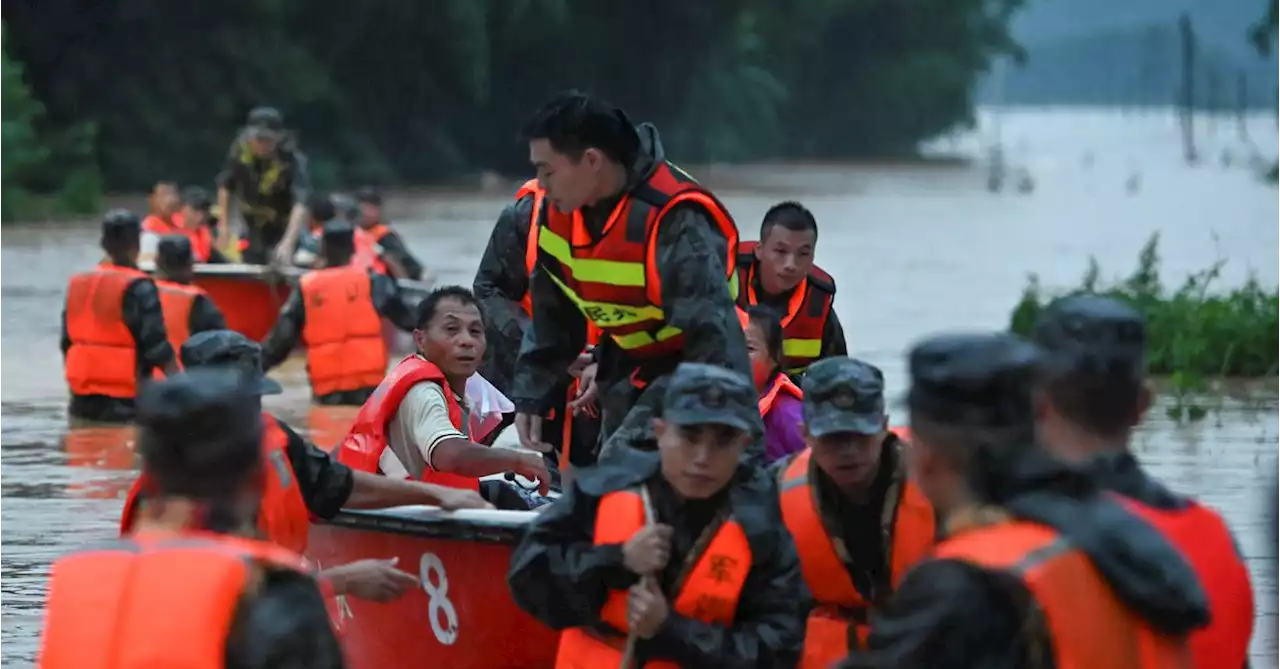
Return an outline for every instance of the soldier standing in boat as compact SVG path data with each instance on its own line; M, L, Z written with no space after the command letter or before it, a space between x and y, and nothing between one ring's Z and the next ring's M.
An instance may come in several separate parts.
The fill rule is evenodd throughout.
M192 246L188 237L181 235L167 235L160 238L157 245L155 282L158 289L165 320L166 331L172 348L177 351L190 336L201 332L227 329L224 316L205 291L192 283L194 275Z
M323 226L320 252L325 267L303 274L264 343L264 362L268 370L284 362L299 343L306 345L307 369L314 403L325 405L359 405L365 402L385 376L389 360L389 351L383 336L383 317L405 332L414 332L414 318L401 298L395 279L350 264L355 252L353 227L344 221L331 221Z
M682 363L664 388L660 418L653 418L658 444L657 453L630 449L575 476L564 495L531 522L528 532L513 553L507 580L516 604L561 634L556 669L607 667L791 667L799 657L809 599L793 544L782 525L768 473L740 460L758 424L757 393L747 376L735 371L698 363Z
M103 666L339 668L345 665L318 584L299 555L274 544L243 537L263 497L258 481L267 474L258 448L264 430L252 382L234 370L199 370L145 386L138 401L138 446L144 475L151 482L152 500L139 515L133 535L114 542L101 543L59 559L53 564L39 664L43 669L74 669Z
M524 128L538 180L533 193L546 199L539 221L537 261L528 288L534 307L517 363L511 396L517 408L516 424L523 445L545 452L543 417L563 396L557 396L570 366L585 347L588 320L603 332L596 360L602 424L601 460L610 458L618 448L652 437L651 420L670 372L681 362L703 362L750 374L744 334L734 311L738 230L724 206L692 177L667 160L656 130L649 124L634 126L621 110L586 94L572 92L559 95L536 113Z
M1199 576L1209 598L1211 618L1210 626L1191 635L1191 647L1198 667L1223 667L1234 669L1247 666L1254 619L1254 602L1249 573L1226 522L1216 511L1166 488L1146 473L1129 449L1132 432L1150 406L1150 392L1146 384L1147 332L1145 317L1131 307L1111 298L1081 294L1056 301L1041 312L1034 329L1034 341L1051 358L1037 394L1040 441L1066 461L1086 463L1099 486L1124 496L1139 515L1150 522L1183 552Z
M225 252L231 247L236 218L230 214L237 210L244 224L243 236L239 242L240 261L253 264L275 264L282 267L290 265L292 255L307 219L307 198L312 187L306 158L286 131L282 114L272 107L257 107L249 112L246 124L232 144L222 170L218 176L218 206L222 222L219 232L217 247Z
M1035 419L1031 395L1041 361L1036 347L1010 334L936 336L915 346L909 354L912 445L907 454L912 477L944 517L945 535L930 558L912 569L874 620L865 651L851 655L844 669L1015 667L1118 669L1190 669L1187 633L1208 623L1207 601L1195 574L1180 554L1154 528L1127 512L1117 499L1092 486L1086 473L1059 462L1035 445Z
M473 289L485 312L487 348L480 373L503 393L510 396L519 350L533 313L530 279L538 259L538 220L542 207L546 206L545 197L538 192L537 180L531 180L517 192L515 201L505 207L496 222L473 281ZM542 441L551 447L545 454L549 466L561 471L570 468L595 464L600 429L599 412L595 402L595 381L597 369L593 351L600 338L600 331L587 320L586 347L552 395L559 399L544 416L541 428Z
M448 510L468 508L492 508L474 492L355 472L312 444L282 420L262 410L261 460L263 464L262 493L254 526L260 536L300 555L306 550L311 516L329 521L343 508L368 509L420 504L437 505ZM239 333L225 330L195 334L180 350L184 370L235 369L255 381L248 389L253 392L261 411L261 396L281 393L281 386L262 373L260 346ZM390 601L418 584L413 576L396 568L393 560L368 559L324 569L318 576L337 595L349 595L374 601ZM121 517L121 536L136 532L139 518L145 517L156 487L145 470L128 492Z
M141 379L150 379L156 369L170 375L177 371L175 352L169 342L158 289L152 279L136 267L140 247L141 225L137 215L127 210L117 209L108 212L102 220L101 246L107 257L92 270L74 275L69 282L62 320L60 348L63 354L66 380L71 394L68 412L72 418L106 422L128 422L134 416L134 399Z
M788 201L774 205L767 211L761 224L759 242L745 241L738 245L737 269L739 282L738 305L744 308L761 304L774 308L782 316L784 368L788 374L798 378L813 361L829 357L847 355L847 349L844 332L834 309L835 283L830 275L813 263L818 235L817 223L812 213L800 203Z
M799 669L826 669L866 641L872 610L887 599L908 570L931 553L938 531L934 508L907 475L905 445L888 427L883 376L878 368L858 360L838 356L811 364L803 382L803 422L808 448L778 466L780 501L784 521L795 541L803 572L817 605L807 619L805 645Z

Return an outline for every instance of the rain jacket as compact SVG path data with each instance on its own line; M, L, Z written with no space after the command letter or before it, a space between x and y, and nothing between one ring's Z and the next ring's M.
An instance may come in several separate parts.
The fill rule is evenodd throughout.
M1035 608L1031 593L1015 574L988 571L957 560L936 560L923 563L912 570L874 621L866 652L851 656L841 667L847 669L928 667L932 669L1026 667L1055 669L1052 641L1042 627L1037 635L1026 633ZM1119 600L1160 633L1181 636L1208 622L1208 600L1195 574L1178 551L1153 528L1123 509L1118 501L1099 492L1086 473L1055 462L1042 454L1025 457L991 500L1015 518L1047 525L1073 542L1088 557Z
M653 436L648 423L665 387L664 378L680 361L700 362L738 370L750 377L750 365L744 337L727 281L723 258L728 256L727 242L707 213L697 206L677 206L662 220L656 240L656 266L662 282L662 304L668 323L684 332L686 341L682 359L647 364L640 369L607 337L597 349L599 398L602 416L603 459L619 446ZM563 387L567 369L585 345L586 322L582 313L539 264L529 279L529 290L537 307L524 336L509 395L521 413L544 414L558 402L557 390ZM656 129L647 123L636 126L642 143L639 155L628 171L628 190L642 183L666 157ZM617 196L580 210L588 229L599 232L618 201ZM528 211L529 204L518 203L509 208L513 216ZM631 382L633 371L645 383L642 391ZM763 451L762 441L753 450Z
M671 556L659 580L670 603L674 582L691 547L712 517L727 503L748 537L753 563L735 612L733 628L725 628L672 614L653 638L637 642L637 667L646 659L666 659L685 666L716 667L720 669L790 667L797 661L804 636L804 618L812 605L793 544L782 522L774 485L766 472L743 466L727 490L714 499L681 505L660 475L657 453L625 451L615 461L581 471L564 495L533 520L525 537L513 553L507 580L516 604L553 629L600 626L600 611L610 590L626 589L638 582L638 577L624 567L621 544L593 546L593 530L600 501L605 494L649 482L657 520L674 528Z

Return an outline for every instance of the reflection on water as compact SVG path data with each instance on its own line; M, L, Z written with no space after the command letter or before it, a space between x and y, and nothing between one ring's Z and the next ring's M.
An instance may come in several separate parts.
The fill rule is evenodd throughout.
M878 166L874 167L769 165L693 170L720 192L749 239L766 209L779 199L802 199L823 225L817 259L839 282L838 308L852 353L882 367L894 394L904 387L903 351L918 337L943 329L1003 327L1028 273L1037 272L1049 286L1077 282L1091 253L1108 278L1129 272L1146 237L1159 230L1165 275L1170 283L1225 256L1224 282L1239 282L1252 270L1266 286L1277 282L1280 209L1274 188L1262 187L1240 166L1250 151L1224 135L1204 137L1203 155L1233 152L1243 157L1227 169L1217 164L1190 169L1181 164L1176 123L1171 117L1077 112L1007 113L1000 124L1011 164L1028 168L1037 186L1031 195L990 194L981 166ZM0 354L4 477L0 480L3 614L1 664L27 667L34 659L48 565L55 555L115 533L123 494L132 479L132 434L122 427L67 430L57 317L68 275L98 260L97 231L91 224L7 229L4 239ZM1143 461L1175 488L1197 496L1226 513L1254 575L1260 619L1253 649L1260 666L1274 666L1277 616L1275 489L1278 431L1274 382L1217 399L1208 420L1189 426L1172 425L1156 407L1135 446ZM429 193L391 199L390 213L401 232L442 282L469 285L493 221L511 193ZM329 449L339 442L355 410L310 407L303 362L294 359L271 374L285 386L285 394L267 399L267 407ZM1267 115L1251 125L1250 135L1273 156L1277 142L1274 120ZM990 133L939 141L940 148L980 155ZM1136 193L1126 186L1136 173L1143 183Z

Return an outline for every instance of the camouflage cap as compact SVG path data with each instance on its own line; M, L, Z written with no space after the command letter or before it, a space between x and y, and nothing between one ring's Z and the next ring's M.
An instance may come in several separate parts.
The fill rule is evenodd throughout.
M1034 423L1031 395L1041 357L1035 346L1015 335L1004 333L956 334L935 336L916 344L909 353L911 386L906 400L914 418L921 416L940 423L957 427L988 428L1023 427Z
M810 434L816 437L837 433L875 434L884 429L886 413L883 374L878 368L865 362L844 356L821 360L809 366L802 381L804 421Z
M252 109L247 115L246 126L252 133L264 136L271 136L278 137L284 133L284 117L278 109L268 106L260 106Z
M1097 295L1077 295L1058 299L1047 306L1037 318L1033 331L1033 340L1046 355L1045 368L1054 373L1091 375L1137 380L1145 376L1147 361L1147 336L1146 319L1141 313L1119 300Z
M700 363L681 363L671 377L663 398L662 419L678 425L719 424L749 432L754 430L759 420L758 395L750 380L744 375L724 368Z
M180 348L180 359L183 367L188 370L207 367L233 367L255 381L258 393L262 395L277 394L282 393L282 388L277 382L265 375L262 368L261 348L257 343L238 332L230 330L211 330L192 335Z

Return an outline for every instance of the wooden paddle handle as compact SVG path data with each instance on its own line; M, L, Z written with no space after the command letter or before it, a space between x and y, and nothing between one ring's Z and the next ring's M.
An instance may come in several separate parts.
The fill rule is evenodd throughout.
M631 669L634 662L635 650L638 638L633 630L629 630L623 656L618 669ZM652 525L655 521L652 503L647 485L641 483L640 490L644 512L644 523L646 527ZM641 577L640 586L649 587L655 576L647 575Z

